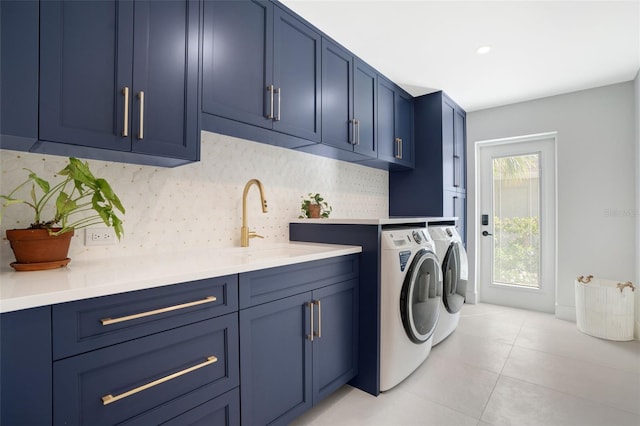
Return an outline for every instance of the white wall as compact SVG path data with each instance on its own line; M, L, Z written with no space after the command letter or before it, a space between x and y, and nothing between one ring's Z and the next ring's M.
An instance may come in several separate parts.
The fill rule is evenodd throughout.
M125 237L118 245L103 247L84 247L82 230L73 239L70 255L71 259L128 256L141 252L156 252L204 247L222 248L239 245L243 187L250 178L259 178L264 184L269 210L267 214L261 213L257 188L250 189L247 209L250 228L265 236L265 240L252 239L251 246L288 241L288 222L299 217L301 196L311 192L320 192L333 207L332 217L347 218L374 218L388 216L388 172L376 169L239 139L203 132L201 162L171 169L88 160L95 175L106 178L120 197L127 211L124 219ZM3 150L0 153L2 178L0 182L0 194L6 194L26 177L23 167L32 169L47 178L63 168L67 158ZM0 230L3 240L0 247L3 267L14 259L5 237L5 229L27 227L29 222L24 220L26 207L7 209Z
M636 189L635 187L636 205L635 213L636 221L636 272L635 283L637 288L640 289L640 69L636 76L634 85L635 91L635 119L636 141ZM636 339L640 338L640 291L636 291Z
M557 263L558 272L556 316L567 319L575 319L574 278L583 273L614 280L632 280L636 273L635 228L634 211L636 207L635 184L635 127L634 82L628 82L609 86L473 112L467 114L468 132L468 204L469 208L468 243L472 268L476 266L476 219L481 214L475 210L475 142L486 140L557 131L558 240Z

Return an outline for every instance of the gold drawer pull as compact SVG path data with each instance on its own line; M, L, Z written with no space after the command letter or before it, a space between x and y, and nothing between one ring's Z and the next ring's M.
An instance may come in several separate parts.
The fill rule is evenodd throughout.
M107 405L114 402L140 392L188 373L219 361L214 355L208 357L206 361L188 368L164 377L151 382L118 395L114 396L110 394L103 396L102 399L103 405Z
M149 316L181 309L198 305L208 303L214 302L218 299L214 296L209 296L204 299L177 305L167 307L145 312L122 317L112 319L110 318L100 319L103 326L122 322L136 319Z

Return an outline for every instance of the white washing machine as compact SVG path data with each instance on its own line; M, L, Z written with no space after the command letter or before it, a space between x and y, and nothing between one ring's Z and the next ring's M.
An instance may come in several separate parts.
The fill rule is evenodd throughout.
M433 338L433 345L437 345L455 330L459 322L460 312L466 297L468 278L468 261L466 251L459 235L454 225L435 225L428 228L434 243L436 253L441 262L443 285L442 300L439 320Z
M389 229L381 231L381 306L380 317L381 325L380 348L380 390L384 391L392 388L406 378L425 361L431 349L433 336L440 312L442 286L441 269L427 228Z

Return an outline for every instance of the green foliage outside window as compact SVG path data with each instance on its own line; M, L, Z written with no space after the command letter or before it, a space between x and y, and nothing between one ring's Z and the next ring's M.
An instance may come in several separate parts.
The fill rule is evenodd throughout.
M494 282L513 284L535 287L539 287L540 261L540 244L539 217L522 217L504 218L494 217L495 248L494 271Z

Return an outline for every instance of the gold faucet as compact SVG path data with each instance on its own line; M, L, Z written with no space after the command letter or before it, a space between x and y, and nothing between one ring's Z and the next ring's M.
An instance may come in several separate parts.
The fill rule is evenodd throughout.
M257 237L260 238L265 238L255 232L249 231L247 223L247 216L246 205L247 195L250 188L253 184L257 185L260 193L261 204L263 213L267 213L267 202L264 196L264 191L262 183L256 179L250 179L246 184L243 191L242 210L241 244L241 247L249 247L249 239Z

